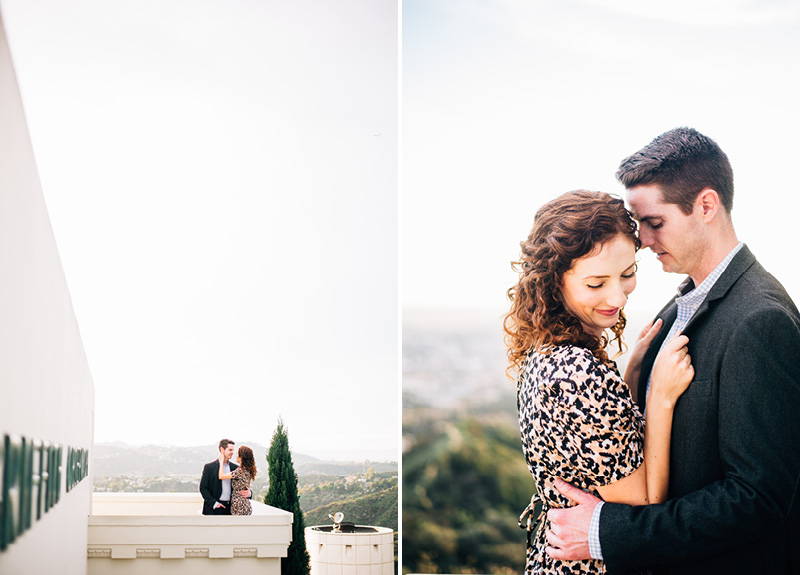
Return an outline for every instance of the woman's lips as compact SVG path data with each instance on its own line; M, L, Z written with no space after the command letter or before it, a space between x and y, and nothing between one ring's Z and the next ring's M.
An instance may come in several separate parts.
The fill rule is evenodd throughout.
M610 317L615 315L619 312L619 308L613 308L615 309L605 310L596 310L599 314Z

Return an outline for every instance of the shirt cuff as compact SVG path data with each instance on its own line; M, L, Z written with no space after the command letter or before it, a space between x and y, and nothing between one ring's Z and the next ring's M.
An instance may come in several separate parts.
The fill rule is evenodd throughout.
M603 556L600 541L599 533L600 513L604 502L601 501L594 509L589 530L588 538L590 553L591 557L596 560L603 560Z

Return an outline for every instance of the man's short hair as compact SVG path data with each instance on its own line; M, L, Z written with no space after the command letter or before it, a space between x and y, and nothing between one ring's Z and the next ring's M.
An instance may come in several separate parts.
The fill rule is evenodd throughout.
M227 439L222 439L219 443L219 449L226 449L228 445L235 445L235 442L231 440Z
M714 141L691 128L679 127L662 134L640 150L622 161L616 174L617 179L628 189L641 185L656 185L661 189L663 202L677 204L685 215L692 213L695 200L701 191L708 188L716 191L725 210L730 213L732 209L734 192L732 168L726 155Z

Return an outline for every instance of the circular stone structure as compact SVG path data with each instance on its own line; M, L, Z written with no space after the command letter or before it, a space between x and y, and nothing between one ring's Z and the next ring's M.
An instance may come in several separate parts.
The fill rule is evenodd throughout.
M311 575L394 575L394 547L393 532L390 528L354 525L342 525L340 531L331 525L306 527L305 532L306 544L310 557Z

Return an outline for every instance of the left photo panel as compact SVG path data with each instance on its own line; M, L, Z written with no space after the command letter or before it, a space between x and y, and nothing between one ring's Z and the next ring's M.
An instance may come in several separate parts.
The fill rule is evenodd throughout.
M397 0L199 1L0 0L0 463L0 572L153 573L183 565L192 574L230 567L242 573L333 575L397 574L399 414L398 195L399 86Z

